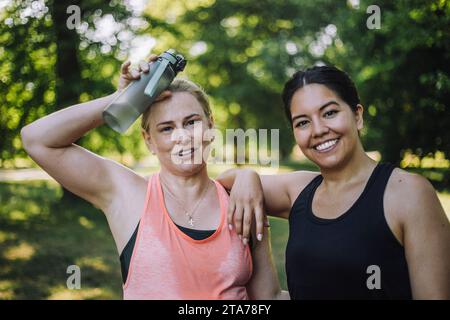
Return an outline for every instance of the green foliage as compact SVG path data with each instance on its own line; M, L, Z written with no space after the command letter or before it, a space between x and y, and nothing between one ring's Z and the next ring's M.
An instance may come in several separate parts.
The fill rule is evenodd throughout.
M302 6L293 1L226 1L198 1L196 6L187 7L185 1L173 1L162 10L153 13L162 17L172 10L181 13L175 23L184 36L176 44L191 55L187 72L192 79L201 84L213 98L215 113L220 114L217 121L219 128L269 128L281 129L280 150L283 157L289 155L293 144L289 126L282 111L280 95L283 84L292 71L293 58L286 50L286 43L298 40L298 45L303 45L311 36L317 27L312 28L296 37L295 28L301 26ZM203 54L196 54L191 48L200 44L207 47ZM303 55L304 63L313 63L310 54ZM311 7L312 2L304 2Z
M364 29L367 16L365 9L371 1L361 1L359 9L347 9L336 12L338 35L345 47L341 50L332 47L326 54L328 60L337 64L352 75L357 83L363 103L366 108L367 134L365 138L368 148L379 150L385 160L397 163L401 160L402 151L409 149L421 156L440 150L448 157L450 152L450 120L449 114L450 82L449 68L450 48L450 3L446 1L378 1L377 5L381 8L381 29L377 30ZM355 29L347 20L354 20L353 25L360 27Z
M402 151L409 149L422 156L438 150L448 153L450 149L448 102L450 96L449 63L450 4L446 1L377 1L381 14L381 29L368 29L366 22L370 15L366 11L371 1L338 2L334 1L285 1L265 0L261 1L241 0L205 1L191 2L173 1L157 8L149 6L148 12L160 19L170 16L182 35L176 38L176 45L187 52L200 43L204 48L202 53L197 55L191 51L191 61L187 70L191 78L203 85L214 100L217 113L221 114L219 124L226 127L281 128L281 154L285 156L290 152L293 142L291 131L283 117L280 95L283 84L294 71L316 64L333 64L348 72L356 83L365 109L366 127L363 133L363 139L368 150L380 150L383 160L400 163Z
M45 1L45 6L37 7L30 13L29 9L35 6L33 1L11 1L0 14L0 91L5 94L0 95L0 138L1 161L0 166L4 166L8 161L25 155L20 139L20 131L23 126L47 114L76 103L82 102L112 93L115 89L114 76L118 74L121 62L118 58L125 59L126 53L122 48L129 46L129 40L120 42L118 34L125 29L129 31L132 39L135 29L127 27L128 19L132 14L120 1ZM96 152L124 154L129 153L137 159L146 152L139 143L135 127L133 136L121 136L106 127L101 127L81 139L78 143ZM111 13L116 23L123 25L107 39L96 39L93 35L97 28L97 20ZM81 8L81 29L71 30L66 27L66 21L69 16L66 11L67 7L75 4Z
M362 136L367 150L380 150L384 160L399 163L404 149L424 156L439 150L448 155L450 143L448 108L450 94L449 63L450 3L444 0L422 1L377 1L381 14L381 29L369 30L365 24L370 15L366 10L371 3L367 0L342 2L325 0L260 0L206 0L188 1L180 0L149 2L141 17L147 22L143 27L135 27L131 19L136 15L123 1L46 1L47 10L33 17L24 17L24 13L33 1L11 1L0 13L0 91L0 148L2 162L24 154L19 137L20 128L39 117L71 104L101 96L113 91L120 64L125 59L130 46L130 36L126 41L120 32L131 32L131 39L136 35L150 35L157 40L153 51L158 53L170 47L176 48L191 60L183 74L202 85L211 96L218 128L281 128L280 150L283 157L289 155L294 143L290 127L284 117L280 95L284 83L294 71L316 64L333 64L348 72L356 82L365 110L366 127ZM94 152L124 155L130 153L136 160L146 153L136 126L129 136L121 136L102 126L79 141ZM108 14L112 15L118 27L107 40L92 37L97 21ZM64 22L68 16L64 9L71 4L78 4L82 11L83 27L77 32L66 29Z
M15 156L22 153L20 149L21 144L18 134L20 130L29 120L41 117L53 109L55 100L55 80L53 72L56 57L55 55L56 47L51 35L52 21L45 16L40 19L21 19L20 14L27 7L25 2L17 1L0 13L0 93L0 149L2 162Z

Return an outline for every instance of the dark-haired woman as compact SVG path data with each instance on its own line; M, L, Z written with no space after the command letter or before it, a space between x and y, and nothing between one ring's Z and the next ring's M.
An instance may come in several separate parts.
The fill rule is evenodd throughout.
M291 123L296 142L304 154L320 168L320 173L300 171L287 174L260 176L252 170L232 169L221 175L218 180L226 187L232 189L228 220L245 239L249 234L249 227L252 216L256 216L258 233L262 232L263 204L271 216L289 219L289 237L286 250L286 268L289 292L292 299L450 299L450 229L448 220L432 186L427 180L419 175L411 174L389 164L377 163L365 154L358 132L363 128L363 109L353 82L345 72L333 67L323 66L297 72L285 85L283 99L286 113Z

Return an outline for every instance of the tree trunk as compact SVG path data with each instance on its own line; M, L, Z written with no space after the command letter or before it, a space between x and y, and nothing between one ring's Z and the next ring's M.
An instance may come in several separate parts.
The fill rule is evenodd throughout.
M49 8L51 11L55 41L57 46L56 79L56 88L55 93L56 109L61 109L79 102L79 97L82 92L82 84L80 64L78 58L78 51L80 39L76 30L70 30L65 23L70 15L66 11L70 5L76 5L80 6L80 0L54 0L49 3ZM66 189L63 189L63 195L62 199L70 201L79 198L75 195Z

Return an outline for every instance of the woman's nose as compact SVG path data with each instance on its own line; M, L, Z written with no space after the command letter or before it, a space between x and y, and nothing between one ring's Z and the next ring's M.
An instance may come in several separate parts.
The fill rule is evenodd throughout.
M313 137L320 137L324 135L329 132L329 128L321 121L319 120L316 120L312 121L312 133Z
M179 128L181 129L175 129L173 133L172 139L178 144L185 144L190 143L191 139L191 135L189 131L190 130L183 129Z

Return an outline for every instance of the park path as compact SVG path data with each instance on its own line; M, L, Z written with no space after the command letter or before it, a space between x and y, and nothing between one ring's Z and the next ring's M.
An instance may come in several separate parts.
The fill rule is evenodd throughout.
M15 181L15 182L37 180L50 180L54 181L54 179L43 170L39 168L28 168L24 169L0 169L0 182L6 182L6 181L10 182ZM142 174L147 174L152 171L157 171L154 169L134 168L132 169Z
M32 168L28 169L4 169L0 170L0 181L17 181L38 180L54 180L46 172L40 169L36 168Z

